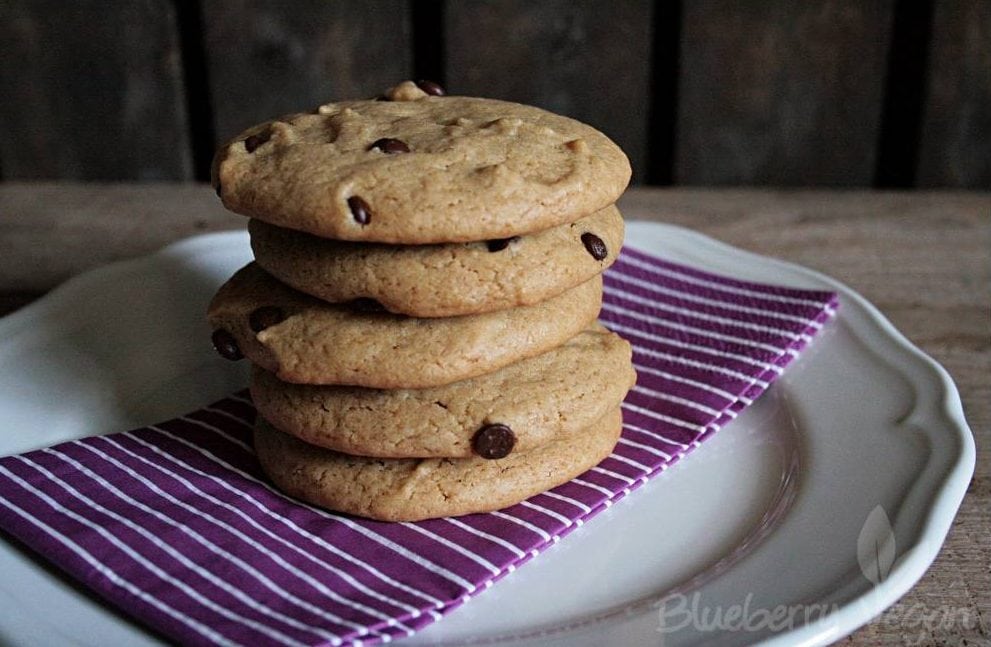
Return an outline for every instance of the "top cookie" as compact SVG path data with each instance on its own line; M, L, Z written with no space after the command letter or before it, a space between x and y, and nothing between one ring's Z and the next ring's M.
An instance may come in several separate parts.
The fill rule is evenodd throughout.
M391 90L386 100L349 101L322 105L314 114L296 114L252 127L222 148L214 159L214 184L227 209L279 226L333 239L408 244L476 241L512 237L571 222L613 203L626 187L631 173L628 159L610 139L590 126L534 107L490 99L449 96L429 96L409 81Z

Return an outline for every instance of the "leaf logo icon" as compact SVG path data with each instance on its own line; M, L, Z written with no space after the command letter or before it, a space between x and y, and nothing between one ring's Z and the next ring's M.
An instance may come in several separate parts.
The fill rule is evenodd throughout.
M896 549L895 538L889 519L882 506L878 505L868 515L858 537L857 544L857 555L859 564L864 576L875 585L880 584L888 575L895 559L895 553Z

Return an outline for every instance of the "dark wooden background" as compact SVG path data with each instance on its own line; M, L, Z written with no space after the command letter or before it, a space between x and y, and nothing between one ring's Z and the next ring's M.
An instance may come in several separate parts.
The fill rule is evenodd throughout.
M429 0L0 0L0 180L205 180L214 146L255 121L336 99L369 96L404 78L432 78L453 93L489 96L536 104L592 123L620 142L633 161L636 181L645 184L991 188L991 2L985 0Z

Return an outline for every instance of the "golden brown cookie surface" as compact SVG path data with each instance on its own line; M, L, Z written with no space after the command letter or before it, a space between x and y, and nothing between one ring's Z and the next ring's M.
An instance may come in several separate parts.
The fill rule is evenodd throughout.
M214 161L214 183L227 209L280 226L332 239L407 244L477 241L512 237L571 222L614 203L630 179L630 162L612 141L590 126L534 107L483 98L428 95L403 83L390 94L395 100L348 101L323 105L315 113L292 115L250 128L219 150Z
M620 408L616 408L575 436L555 441L535 451L514 453L504 459L488 460L479 457L446 459L382 459L355 457L311 445L276 430L260 417L255 432L255 448L263 469L278 487L291 496L336 511L387 521L409 521L490 511L503 508L563 483L586 471L608 456L618 440L622 424Z
M407 246L334 241L252 220L249 229L256 261L273 276L297 289L330 302L345 302L360 298L374 299L388 311L422 317L443 317L472 314L537 303L588 280L614 263L622 245L624 228L622 217L613 205L582 219L525 236L481 242Z
M259 413L275 427L306 442L353 455L390 458L465 457L490 454L496 450L485 445L497 431L486 429L498 424L508 429L512 437L511 452L526 452L543 446L556 439L575 435L618 406L635 380L629 343L597 325L547 352L515 363L491 373L439 387L420 389L377 390L357 387L286 384L267 371L256 368L252 376L251 395Z
M214 342L222 335L244 356L288 382L311 384L345 384L381 388L427 388L470 378L547 351L573 337L594 321L601 305L602 279L598 276L553 298L534 305L481 314L437 319L421 319L381 312L364 312L352 306L329 304L285 286L252 262L237 272L216 294L208 310L208 321L214 329Z

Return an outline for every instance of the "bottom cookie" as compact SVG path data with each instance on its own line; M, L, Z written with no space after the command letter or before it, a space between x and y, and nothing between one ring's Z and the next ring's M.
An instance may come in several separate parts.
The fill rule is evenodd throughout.
M314 446L276 430L260 416L255 431L255 448L263 469L277 486L291 496L331 510L384 521L410 521L491 511L506 507L561 484L588 470L610 454L619 438L622 425L621 409L616 408L583 432L545 445L534 451L513 454L503 459L489 460L478 457L450 459L381 459L357 457Z

